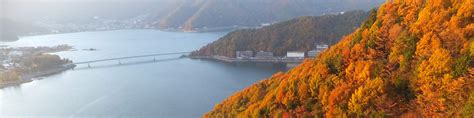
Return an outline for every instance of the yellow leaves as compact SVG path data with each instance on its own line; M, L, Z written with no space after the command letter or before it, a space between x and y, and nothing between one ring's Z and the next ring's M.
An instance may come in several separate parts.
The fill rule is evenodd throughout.
M470 40L466 45L465 43L465 49L462 50L466 51L466 53L470 55L472 57L474 57L474 37L472 40L471 38L471 42Z
M474 117L474 92L472 91L468 92L470 93L470 95L464 106L462 113L462 116L466 118L470 118Z
M350 112L355 114L358 116L362 116L360 115L367 116L371 114L369 113L376 111L376 104L378 104L378 102L386 101L384 98L384 94L386 94L385 90L385 86L383 80L380 78L375 78L377 79L367 81L364 85L360 86L352 95L350 100L348 104L348 109L349 107Z
M318 89L318 94L317 94L318 96L317 97L319 101L319 103L320 101L322 105L327 107L328 105L329 107L330 101L329 103L329 98L331 90L331 88L327 85L321 85Z
M435 48L433 53L429 58L428 60L423 60L417 69L418 75L419 78L430 77L436 77L434 78L443 77L445 73L446 74L450 72L451 68L450 61L451 63L451 57L448 51L445 50L441 48L442 49L437 49Z
M353 113L357 114L358 115L362 115L362 113L367 105L370 99L365 97L364 96L364 92L362 87L359 87L352 96L349 103L349 110Z
M433 49L440 48L441 48L441 43L440 39L436 35L431 32L430 33L423 35L423 36L417 44L416 49L416 53L415 51L416 56L422 59L429 57L432 53Z
M472 24L473 20L474 10L474 1L470 0L464 0L461 4L460 8L459 8L455 18L459 19L459 25L463 26L468 24Z
M299 100L306 100L310 98L311 96L309 85L307 82L303 82L305 83L300 83L298 87L296 88L298 88L297 95L299 96Z
M467 25L465 29L464 27L462 34L464 34L465 38L466 37L472 38L470 40L474 37L474 23L471 23Z
M458 112L459 112L460 108L463 104L467 95L466 93L466 84L464 78L459 78L455 79L449 74L445 74L442 78L438 78L428 77L426 78L432 78L431 81L419 81L421 93L416 100L420 110L424 115L435 116L453 115Z
M351 58L356 59L360 59L358 58L364 57L365 51L365 50L362 44L358 43L356 44L352 47L351 54Z
M427 1L428 3L429 4L436 8L444 8L448 6L449 4L447 0L429 0Z
M416 22L418 15L418 8L423 2L423 0L413 0L407 1L403 0L404 4L403 2L402 5L399 6L398 13L400 16L404 16L402 21L401 24L405 26L410 26L411 24Z
M354 86L349 84L338 85L334 90L332 90L329 96L329 101L328 99L329 104L327 105L328 109L327 113L326 111L326 116L330 117L339 116L343 116L347 114L347 110L343 109L347 107L347 103L352 92L353 92Z
M309 81L309 89L311 89L310 93L312 97L314 97L318 96L318 91L320 86L324 86L321 84L324 84L323 81L326 81L322 79L329 74L329 71L325 65L326 64L317 64L314 71L313 71L311 79Z
M398 24L396 24L390 28L389 33L389 38L390 40L394 40L398 38L400 34L403 30L403 27Z
M350 79L353 82L359 83L364 82L368 79L372 77L372 70L374 62L370 61L358 61L354 63L352 63L347 67L345 71L346 75L346 78Z
M450 68L451 56L447 50L441 49L435 49L435 50L432 56L428 60L432 67L431 70L435 70L435 72L440 73L444 73L450 71Z
M282 101L283 104L289 109L294 109L296 106L297 98L294 94L293 92L286 92L286 94Z
M420 86L419 89L421 93L418 97L417 101L422 110L425 115L442 115L453 114L449 111L456 111L455 107L459 106L459 102L463 100L463 97L465 86L464 87L465 82L463 78L454 79L451 73L451 69L452 61L450 53L446 50L441 48L434 48L433 54L426 60L422 61L417 70L418 77L417 84Z
M460 78L454 79L451 75L447 74L446 74L441 81L442 81L442 85L446 85L441 88L441 89L449 93L458 94L460 94L463 93L459 91L463 91L462 89L465 84L465 80L464 78ZM453 95L452 97L454 97Z

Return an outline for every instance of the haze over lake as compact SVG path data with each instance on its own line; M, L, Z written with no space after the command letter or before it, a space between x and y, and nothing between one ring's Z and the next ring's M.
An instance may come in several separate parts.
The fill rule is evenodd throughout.
M122 66L115 61L92 64L90 69L85 65L80 65L74 70L67 71L17 86L0 89L0 117L4 118L13 117L176 117L180 118L187 117L201 117L203 113L210 110L218 103L235 92L269 76L278 71L284 71L287 67L277 64L230 64L221 62L200 60L194 60L186 58L178 58L182 55L158 56L155 63L151 57L127 60L122 60ZM54 46L62 44L67 44L75 47L78 51L70 51L55 53L62 57L71 59L76 62L108 58L162 53L187 52L195 50L213 41L226 34L228 32L200 33L190 33L164 32L156 30L118 30L116 31L106 31L60 34L23 37L18 42L0 43L0 45L8 45L13 47L36 46ZM82 49L96 48L98 51L87 51Z

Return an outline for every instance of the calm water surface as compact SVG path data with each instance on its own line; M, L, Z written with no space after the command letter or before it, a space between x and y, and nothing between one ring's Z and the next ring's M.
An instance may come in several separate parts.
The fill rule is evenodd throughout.
M198 117L210 110L218 103L233 93L269 76L278 71L286 70L285 66L270 64L231 64L213 61L195 60L184 58L177 58L181 55L155 57L157 61L152 63L153 57L126 60L122 60L122 66L115 61L92 64L90 69L85 65L80 65L75 69L47 77L39 78L35 81L17 86L0 89L0 118L17 117L154 117L162 117L166 118L173 117L181 118ZM71 59L76 62L115 57L174 52L186 52L194 50L211 42L226 34L226 32L208 33L187 33L165 32L153 30L119 30L113 31L87 32L23 37L20 41L8 43L0 43L0 45L9 45L13 47L34 46L53 46L61 44L67 44L75 47L78 51L70 51L55 53L63 57ZM95 48L99 51L83 51L87 48Z

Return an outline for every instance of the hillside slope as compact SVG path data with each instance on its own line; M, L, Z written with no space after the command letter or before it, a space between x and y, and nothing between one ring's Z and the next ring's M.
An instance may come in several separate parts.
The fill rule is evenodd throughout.
M206 28L213 29L239 27L252 27L259 26L263 23L269 23L287 20L301 16L314 16L326 13L331 13L344 11L361 9L366 10L379 5L384 0L333 0L329 1L325 0L260 0L257 1L253 0L184 0L181 4L160 21L160 27L164 29L171 28L178 28L187 31L191 31Z
M224 116L231 117L239 116L243 117L318 116L333 117L338 116L361 117L376 116L428 116L432 117L441 116L447 117L456 116L473 117L474 113L474 64L473 60L474 52L474 26L473 21L474 1L470 0L390 0L383 5L356 31L333 46L314 60L307 60L299 66L286 73L278 73L268 79L259 82L235 94L217 106L204 117L220 117Z
M315 44L323 43L326 44L332 44L336 42L345 35L346 35L354 31L367 17L369 13L362 11L353 11L342 14L318 16L316 17L302 17L292 20L257 29L249 29L239 30L232 32L220 39L208 45L193 53L193 55L205 56L220 55L230 57L235 57L235 51L251 50L255 52L262 51L274 52L275 56L284 56L287 51L309 51L315 48Z

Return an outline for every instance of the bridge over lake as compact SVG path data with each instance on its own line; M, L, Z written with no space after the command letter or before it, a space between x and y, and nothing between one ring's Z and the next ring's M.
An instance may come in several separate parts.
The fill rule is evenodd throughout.
M90 64L93 63L103 62L110 61L119 61L119 64L121 64L121 60L137 58L150 57L155 57L153 58L154 62L156 59L154 58L158 56L173 55L178 55L183 54L181 55L192 53L190 52L175 52L171 53L160 53L156 54L140 55L131 56L121 57L111 58L101 59L86 61L71 63L74 65L88 64L88 67L90 67Z

